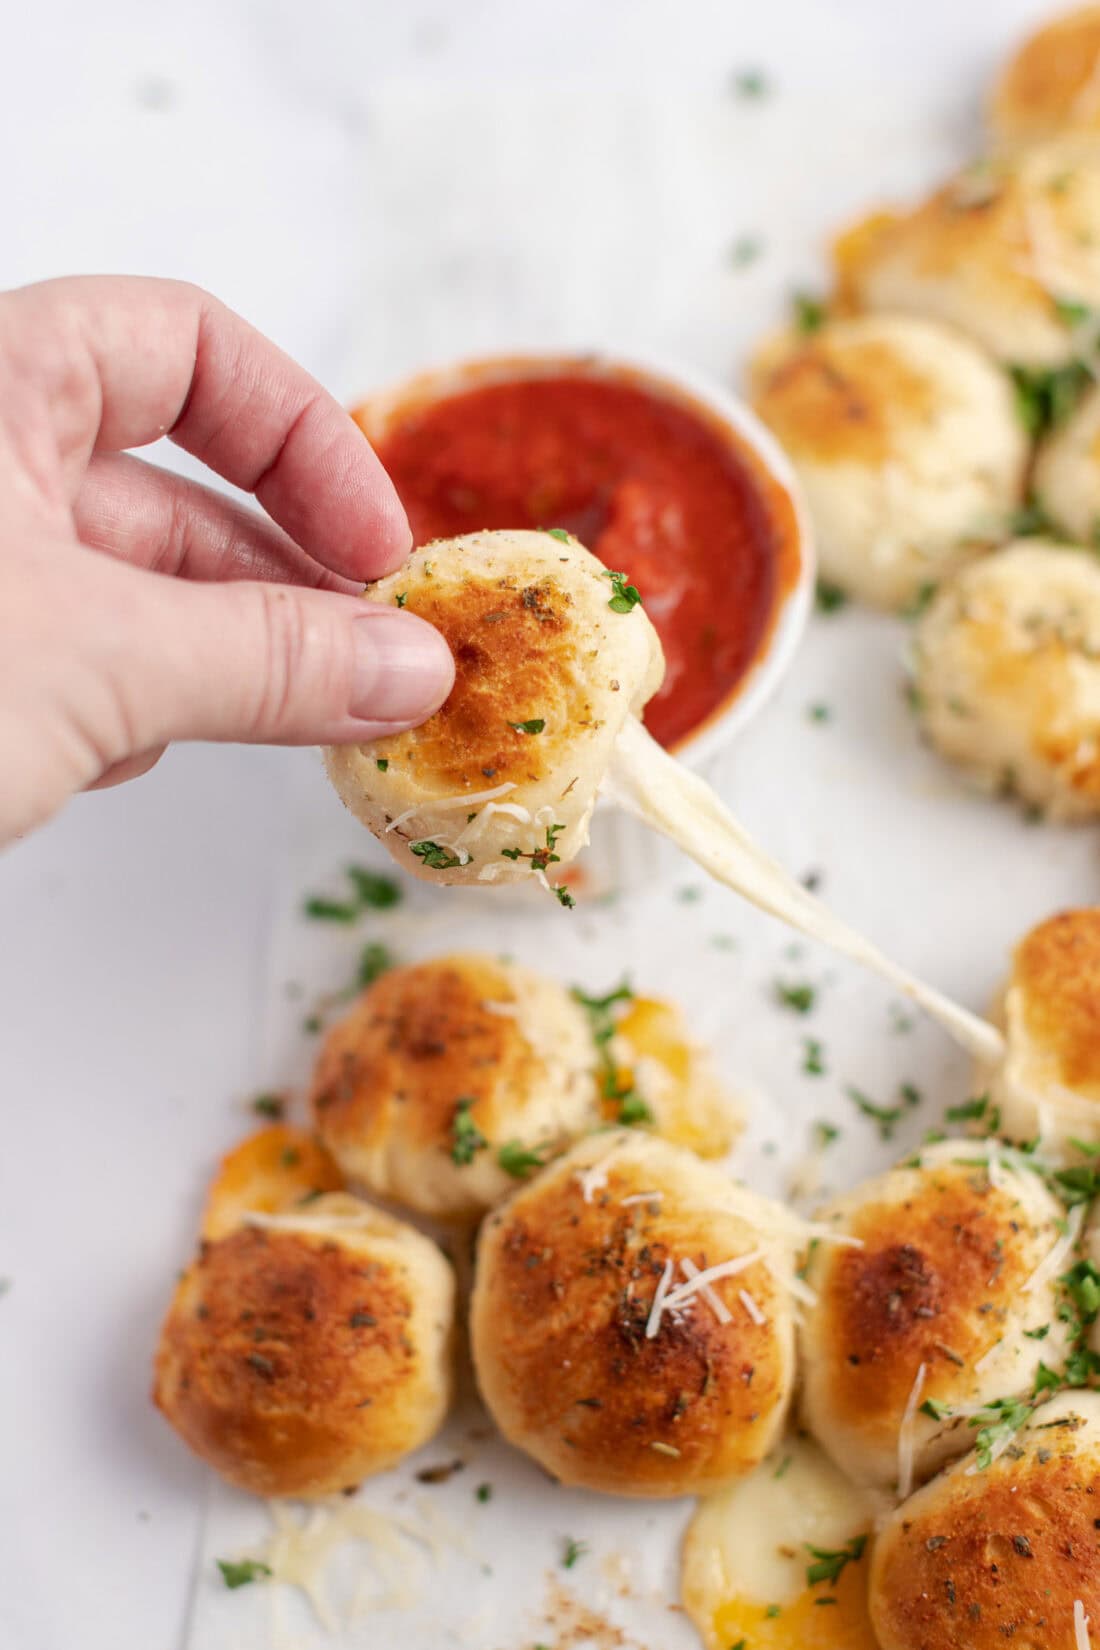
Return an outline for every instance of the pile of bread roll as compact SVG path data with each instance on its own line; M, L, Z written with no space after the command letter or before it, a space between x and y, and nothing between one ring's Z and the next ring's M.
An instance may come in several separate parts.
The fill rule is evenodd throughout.
M827 306L802 305L802 322L760 346L749 368L751 400L791 456L807 494L824 579L859 601L916 614L912 701L930 743L988 790L1016 796L1034 811L1058 820L1089 820L1100 812L1100 175L1100 8L1093 6L1049 24L1017 52L996 82L988 106L988 150L912 209L876 212L836 240L836 286Z

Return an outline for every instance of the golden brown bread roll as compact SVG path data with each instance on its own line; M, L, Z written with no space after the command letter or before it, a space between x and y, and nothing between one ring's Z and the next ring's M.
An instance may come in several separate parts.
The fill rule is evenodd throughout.
M789 334L764 346L753 363L751 390L754 407L788 452L806 492L822 574L863 601L891 609L910 603L925 585L1007 536L1012 515L1021 503L1028 446L1007 377L975 343L957 331L928 320L893 314L872 314L834 321L808 336Z
M325 755L329 776L345 803L406 869L431 881L479 883L555 877L587 841L588 824L618 731L629 714L639 712L663 680L664 662L657 634L640 605L626 603L597 559L569 536L557 531L485 531L417 548L403 568L370 588L371 601L404 607L438 626L456 656L456 685L441 709L416 729L367 744L330 749Z
M1073 1391L1056 1396L1013 1435L1011 1447L983 1469L974 1455L964 1458L897 1508L881 1529L873 1550L870 1586L871 1618L882 1650L1003 1650L1006 1644L1037 1650L1077 1650L1089 1644L1088 1621L1092 1622L1095 1643L1100 1625L1100 1393Z
M487 1218L480 1237L471 1318L472 1346L481 1393L502 1433L562 1482L614 1494L653 1497L693 1494L753 1470L781 1433L794 1379L793 1317L789 1284L794 1265L783 1211L734 1184L721 1170L653 1137L622 1132L594 1137L573 1148Z
M163 1326L155 1362L154 1402L186 1443L233 1485L263 1496L321 1497L343 1490L388 1467L431 1437L443 1420L450 1400L454 1294L451 1268L435 1245L410 1227L342 1193L330 1193L289 1214L251 1217L213 1241L206 1241L180 1280Z
M1065 1225L1065 1209L1036 1175L999 1168L994 1147L965 1140L948 1140L922 1149L912 1161L876 1177L830 1205L819 1218L834 1231L859 1240L859 1247L817 1246L805 1276L817 1302L807 1309L801 1332L803 1424L850 1476L865 1483L909 1489L949 1456L968 1449L973 1436L957 1413L1002 1396L1029 1392L1041 1361L1057 1367L1068 1344L1067 1327L1056 1315L1056 1276L1071 1260L1052 1270L1045 1265L1059 1250ZM1044 1339L1027 1337L1036 1328Z
M515 964L468 952L388 971L361 996L347 1017L328 1032L312 1081L311 1104L320 1136L349 1177L378 1195L428 1215L450 1218L477 1216L505 1196L530 1169L603 1121L595 1078L595 1053L586 1014L561 985Z

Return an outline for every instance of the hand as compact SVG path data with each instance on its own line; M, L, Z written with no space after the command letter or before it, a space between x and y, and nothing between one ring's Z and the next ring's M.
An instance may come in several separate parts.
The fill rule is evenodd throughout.
M174 738L298 744L353 742L416 724L439 706L454 680L451 657L439 634L414 616L368 605L355 592L401 563L412 545L408 525L392 485L352 420L311 377L232 312L198 289L169 281L81 277L0 293L0 843L42 822L73 793L144 773ZM257 499L271 519L123 453L165 435Z

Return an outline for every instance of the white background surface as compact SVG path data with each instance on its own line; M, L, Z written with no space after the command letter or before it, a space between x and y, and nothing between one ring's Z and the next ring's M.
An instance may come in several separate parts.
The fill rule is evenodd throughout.
M813 284L826 231L876 198L916 188L976 141L978 93L998 53L1041 8L1021 0L973 5L826 0L632 0L419 4L358 0L17 5L8 0L0 69L0 285L76 270L122 270L188 277L218 292L348 398L414 363L511 343L632 345L672 353L726 378L793 284ZM198 1197L213 1156L245 1123L244 1097L303 1057L290 1018L274 1012L286 982L343 966L292 919L298 894L360 848L308 754L185 749L129 789L85 800L0 860L0 1274L12 1283L0 1302L0 1645L17 1650L169 1650L261 1649L267 1631L194 1577L205 1481L147 1405L148 1358L167 1287L191 1241ZM725 773L724 792L792 867L825 866L827 898L943 986L980 1007L1017 931L1060 902L1100 898L1092 836L1030 830L1004 808L966 799L917 746L896 689L900 627L849 614L816 626L780 699L748 733ZM830 983L814 1032L827 1038L835 1074L810 1095L797 1075L800 1025L762 1010L764 981L783 968L785 938L715 894L690 907L661 892L567 931L549 917L449 909L438 937L417 921L406 935L409 955L474 934L599 986L629 954L639 983L692 988L697 1024L716 1033L728 1074L771 1100L760 1103L744 1173L771 1173L765 1141L800 1151L806 1110L842 1113L841 1078L887 1093L903 1077L958 1086L964 1077L935 1032L914 1032L901 1065L884 995L818 955L795 967ZM730 101L730 72L761 65L775 91L759 108ZM735 274L725 252L739 234L760 235L764 255ZM554 1549L521 1546L511 1568L541 1578ZM519 1650L515 1640L472 1628L474 1650ZM828 728L810 727L804 707L819 698L835 706ZM647 1644L665 1650L671 1631L656 1621ZM712 946L717 933L738 936L733 956Z

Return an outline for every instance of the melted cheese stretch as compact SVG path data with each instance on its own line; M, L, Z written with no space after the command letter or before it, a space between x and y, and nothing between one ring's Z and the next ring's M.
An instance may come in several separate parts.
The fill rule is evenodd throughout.
M612 764L603 787L611 799L643 822L672 840L713 876L768 913L880 975L931 1015L969 1052L992 1064L999 1064L1004 1054L1004 1040L993 1026L959 1006L885 957L868 941L840 921L752 841L706 783L667 754L634 718L628 718L616 744Z

